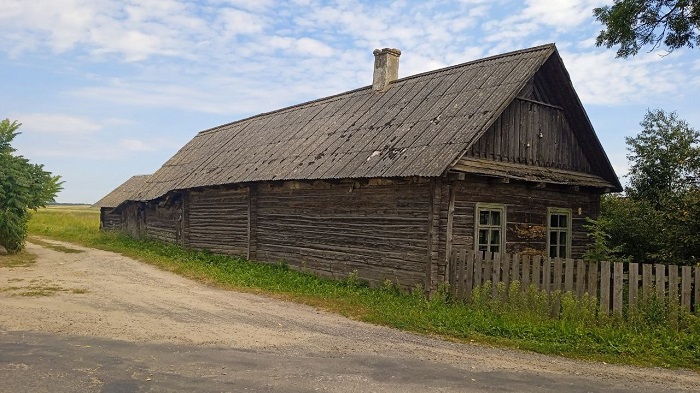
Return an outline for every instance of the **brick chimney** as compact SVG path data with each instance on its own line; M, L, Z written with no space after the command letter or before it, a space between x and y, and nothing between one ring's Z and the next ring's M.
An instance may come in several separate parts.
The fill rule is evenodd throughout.
M382 49L375 49L373 52L375 57L374 68L373 83L372 87L374 91L381 92L388 90L390 83L398 79L399 57L402 54L400 50L392 48L386 48Z

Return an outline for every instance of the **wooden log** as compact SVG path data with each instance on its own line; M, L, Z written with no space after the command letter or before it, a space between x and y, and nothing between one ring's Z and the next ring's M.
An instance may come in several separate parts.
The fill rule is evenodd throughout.
M610 281L611 279L610 262L606 261L600 261L600 301L599 303L601 312L606 313L606 314L610 312Z
M613 312L617 313L622 314L623 310L623 299L624 279L623 270L624 264L619 262L613 263Z
M459 182L450 186L450 192L448 205L445 244L446 255L445 256L445 260L449 262L451 257L454 234L453 232L455 204L456 198L457 189Z
M692 287L692 279L691 281L692 267L690 266L682 266L681 279L681 304L683 309L687 311L691 311Z
M639 292L639 272L637 263L629 263L628 270L628 288L629 293L628 302L628 309L633 310L637 307Z

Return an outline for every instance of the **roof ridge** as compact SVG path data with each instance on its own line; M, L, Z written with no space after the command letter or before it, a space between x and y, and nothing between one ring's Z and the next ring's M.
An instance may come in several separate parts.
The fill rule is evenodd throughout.
M549 48L556 52L556 47L554 43L549 43L529 48L527 48L474 60L416 74L397 79L390 84L394 84L415 78L447 71L479 63L512 56L529 52L533 52ZM228 126L271 114L279 113L291 109L308 105L315 103L333 99L361 91L371 89L372 85L366 86L343 92L292 105L267 112L261 113L241 119L200 131L197 135L201 135L217 131Z

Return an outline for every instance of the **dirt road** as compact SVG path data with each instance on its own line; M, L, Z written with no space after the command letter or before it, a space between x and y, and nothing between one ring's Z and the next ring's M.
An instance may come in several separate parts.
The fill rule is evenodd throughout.
M308 307L249 294L226 291L200 284L116 254L64 244L83 253L64 253L28 243L28 250L38 255L37 263L27 267L0 268L0 380L9 381L12 391L61 391L64 382L66 391L166 391L181 390L214 391L300 391L562 391L700 391L700 375L688 371L648 369L576 361L524 352L452 343L353 321ZM31 292L50 296L20 296Z

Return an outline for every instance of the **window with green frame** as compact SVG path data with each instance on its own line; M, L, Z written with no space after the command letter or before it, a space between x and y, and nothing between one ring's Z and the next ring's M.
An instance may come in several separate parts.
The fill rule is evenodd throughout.
M547 240L548 256L551 258L571 258L571 227L572 213L570 209L553 208L549 208L547 220L548 224L548 235Z
M485 204L478 203L476 206L475 227L475 247L476 251L493 252L503 252L505 243L505 205Z

